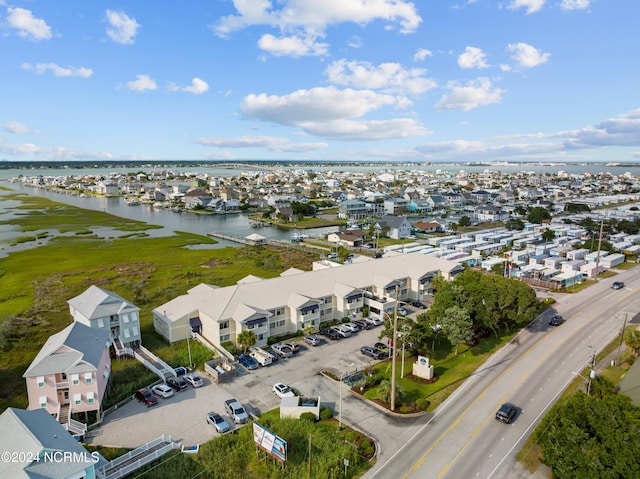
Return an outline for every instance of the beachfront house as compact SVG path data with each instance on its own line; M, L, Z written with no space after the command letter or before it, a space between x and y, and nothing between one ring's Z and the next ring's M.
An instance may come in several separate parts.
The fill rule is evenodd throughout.
M50 337L22 376L26 379L29 409L46 409L47 412L60 418L61 414L100 411L110 373L111 365L109 350L110 342L109 331L91 328L79 322L75 322Z
M139 308L118 295L94 285L92 285L80 295L73 298L68 301L70 313L75 321L96 329L108 331L113 342L116 352L125 348L133 348L141 344L141 336L139 314Z
M0 429L5 433L0 436L0 450L19 452L14 461L4 461L0 466L0 476L9 479L96 479L96 470L108 463L98 452L89 452L44 410L23 410L9 407L0 416Z

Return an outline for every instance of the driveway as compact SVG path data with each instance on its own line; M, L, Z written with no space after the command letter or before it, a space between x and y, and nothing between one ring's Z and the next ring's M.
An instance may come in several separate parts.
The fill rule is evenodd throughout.
M286 359L281 358L270 366L250 371L240 370L240 374L232 382L216 386L204 372L200 374L206 384L198 389L190 387L166 399L158 398L158 405L147 407L136 401L131 401L105 417L103 425L88 438L89 443L100 445L133 448L164 434L186 445L203 443L217 436L214 428L206 423L206 412L215 411L221 414L233 428L233 422L224 410L224 400L234 397L244 404L250 413L258 414L278 407L280 400L272 392L272 385L277 382L282 382L296 389L303 395L320 397L321 404L332 408L337 416L340 408L340 391L339 382L330 380L319 373L327 369L337 376L361 370L374 361L360 353L360 346L371 345L377 341L381 327L358 332L349 338L333 341L323 338L322 344L316 347L305 345L293 357ZM342 392L343 422L357 426L375 437L389 435L389 420L375 408L352 396L345 385Z

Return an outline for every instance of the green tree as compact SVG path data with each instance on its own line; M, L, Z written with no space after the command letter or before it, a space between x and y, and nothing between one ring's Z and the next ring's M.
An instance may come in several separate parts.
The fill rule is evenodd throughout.
M247 349L255 344L257 339L256 335L254 332L247 330L243 330L237 337L238 344L243 348L243 352L246 352Z
M582 203L572 203L570 202L565 205L564 211L568 213L590 212L591 211L590 207L586 204Z
M518 230L520 231L524 229L525 225L523 221L519 219L515 218L511 218L505 223L505 227L509 230Z
M545 417L536 431L537 441L543 455L542 462L552 468L553 478L562 479L590 477L597 478L619 478L640 477L640 463L637 459L638 445L637 439L640 426L640 409L633 406L627 396L605 392L599 399L596 395L587 396L580 391L568 398L566 402L555 405Z
M527 216L527 220L531 223L540 224L544 221L551 219L551 213L545 207L537 206L532 208L529 212Z
M459 220L458 225L461 227L467 227L471 225L471 219L467 216L461 216Z
M520 205L519 205L514 208L514 213L518 215L523 216L527 214L527 210L524 206Z
M547 227L542 233L542 239L547 243L548 243L552 242L555 237L555 233Z
M380 382L377 392L378 398L382 401L386 403L391 403L391 395L392 385L390 380L386 379ZM395 393L395 403L397 404L401 403L403 395L403 391L400 385L396 384Z
M465 308L457 305L453 305L445 310L444 314L440 320L440 324L443 332L451 344L455 345L455 354L458 354L459 345L471 341L473 334L473 322L469 313Z

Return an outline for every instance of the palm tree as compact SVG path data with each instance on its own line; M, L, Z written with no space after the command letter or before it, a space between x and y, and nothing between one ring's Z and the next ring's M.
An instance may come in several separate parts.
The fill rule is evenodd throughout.
M238 335L237 340L238 344L243 347L243 352L246 352L247 349L255 344L257 339L256 334L248 330L244 330Z

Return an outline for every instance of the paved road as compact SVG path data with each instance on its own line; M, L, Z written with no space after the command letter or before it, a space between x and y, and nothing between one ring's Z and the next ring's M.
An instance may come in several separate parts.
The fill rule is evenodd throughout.
M609 289L613 279L604 280L578 294L562 296L555 307L568 321L556 329L547 325L546 319L555 312L549 311L491 358L467 381L454 394L416 434L408 443L399 448L390 460L380 462L367 477L384 478L500 478L529 477L528 473L519 471L515 461L515 455L537 423L563 390L591 360L592 356L615 338L622 326L621 312L637 313L640 309L640 295L634 292L640 287L640 278L637 271L627 271L614 278L628 283L625 290L616 291ZM493 416L500 404L508 401L518 405L520 413L512 425L505 425L494 420Z

